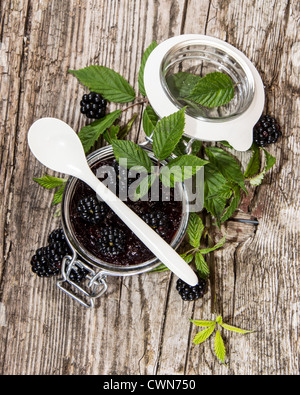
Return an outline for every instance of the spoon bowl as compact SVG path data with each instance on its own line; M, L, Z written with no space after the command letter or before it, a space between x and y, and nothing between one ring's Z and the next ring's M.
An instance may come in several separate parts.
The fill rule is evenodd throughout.
M78 136L72 128L64 122L55 118L42 118L35 122L28 131L28 143L31 150L35 157L45 166L57 172L70 175L79 179L88 184L110 207L123 221L132 231L152 252L156 257L181 279L192 286L198 285L198 277L188 264L184 261L176 251L109 189L95 176L88 165L82 144Z

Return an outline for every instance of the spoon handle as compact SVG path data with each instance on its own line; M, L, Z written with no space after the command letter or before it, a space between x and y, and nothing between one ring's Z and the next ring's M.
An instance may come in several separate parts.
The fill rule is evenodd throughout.
M192 286L197 285L198 281L197 275L195 273L192 269L170 245L163 239L149 226L121 200L111 191L91 172L84 180L97 194L103 201L107 203L110 207L119 217L146 246L152 251L155 256L182 280Z

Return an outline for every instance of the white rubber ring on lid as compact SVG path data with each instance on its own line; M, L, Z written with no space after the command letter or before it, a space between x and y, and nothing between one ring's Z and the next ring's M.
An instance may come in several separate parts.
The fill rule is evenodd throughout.
M161 81L161 77L162 63L166 55L173 47L186 42L196 43L194 45L205 45L214 47L223 51L236 60L254 83L254 94L252 102L246 110L239 115L230 118L218 120L194 118L186 113L185 136L203 141L226 141L234 148L239 151L245 151L249 149L253 142L253 128L259 119L263 111L265 102L265 95L264 86L260 76L257 70L249 59L240 51L231 45L221 40L209 36L192 34L190 35L180 35L167 40L156 47L149 57L145 67L144 76L144 84L146 93L150 103L157 115L162 118L178 111L180 108L171 101L165 90Z

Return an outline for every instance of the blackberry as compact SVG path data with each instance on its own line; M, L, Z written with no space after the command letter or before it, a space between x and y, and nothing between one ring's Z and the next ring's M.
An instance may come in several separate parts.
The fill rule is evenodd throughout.
M53 243L57 241L64 242L66 241L64 232L62 228L58 228L58 229L53 230L48 237L48 242L49 244Z
M276 143L278 139L282 134L281 129L275 118L274 118L269 115L263 115L256 124L253 129L253 136L255 143L259 146L263 147L269 144Z
M63 258L71 253L70 248L65 238L64 233L62 229L56 229L49 235L48 240L49 244L36 250L35 254L31 259L31 263L32 271L40 277L50 277L58 275L60 273L61 265Z
M36 250L35 255L32 256L31 260L31 264L32 272L41 277L50 277L57 276L61 271L61 266L63 258L67 255L71 255L71 250L67 242L64 234L63 229L59 228L51 232L51 233L48 237L48 245L40 248ZM79 283L86 277L87 273L86 269L76 267L71 271L70 275L70 279L74 282Z
M108 206L103 202L99 202L96 196L89 196L80 200L77 206L77 211L82 219L89 223L96 224L98 223L104 218L108 211Z
M199 278L199 283L195 286L191 286L180 279L177 280L176 288L180 295L183 301L193 301L198 299L203 298L203 297L207 291L207 281L201 278Z
M126 243L126 237L124 233L120 229L110 226L101 230L101 235L98 244L99 251L105 256L114 256L119 254L125 251Z
M168 233L169 226L169 222L167 216L162 212L158 210L151 213L147 213L141 216L141 218L161 236L166 236Z
M70 280L75 283L80 284L86 277L88 273L85 269L77 266L74 269L73 267L69 276Z
M82 99L80 102L80 106L81 106L80 110L82 114L85 114L88 118L95 119L99 119L103 118L106 114L107 100L104 99L99 93L91 92L91 93L83 95Z
M116 160L113 162L113 165L116 175L117 184L117 188L118 194L124 196L124 193L127 197L128 196L130 185L134 182L139 178L138 174L138 178L134 178L133 175L129 177L129 170L119 165L119 164Z

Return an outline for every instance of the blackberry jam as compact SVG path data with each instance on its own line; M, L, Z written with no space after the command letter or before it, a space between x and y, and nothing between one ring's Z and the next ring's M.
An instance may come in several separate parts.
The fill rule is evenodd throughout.
M91 257L93 263L102 263L111 267L125 268L136 267L145 263L157 261L152 253L132 232L127 226L105 203L98 200L94 191L79 179L73 186L68 205L69 227L68 231L71 239L80 246L80 250L85 252L84 257ZM170 190L170 200L146 201L142 200L134 201L129 198L124 202L162 237L165 241L172 245L175 239L179 239L179 234L183 236L187 222L187 215L183 211L183 202L175 199L174 190ZM120 169L111 154L109 158L99 159L90 165L95 175L102 166L117 169L115 190L117 195L125 185L120 173L124 173L124 169ZM134 180L128 178L129 187ZM160 184L159 189L162 195L162 188Z

